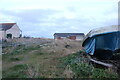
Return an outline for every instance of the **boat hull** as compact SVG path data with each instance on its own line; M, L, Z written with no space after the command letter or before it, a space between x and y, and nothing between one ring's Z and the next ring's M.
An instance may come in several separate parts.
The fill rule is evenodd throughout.
M102 33L100 34L94 35L90 37L89 37L84 41L82 46L85 48L86 53L94 56L100 59L110 59L112 57L113 53L120 50L120 31L115 31L113 32Z

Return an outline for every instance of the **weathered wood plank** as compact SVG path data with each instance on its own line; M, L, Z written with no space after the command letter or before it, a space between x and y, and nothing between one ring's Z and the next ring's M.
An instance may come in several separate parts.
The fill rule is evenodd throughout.
M114 67L112 66L114 65L110 64L99 61L92 59L89 60L97 64L110 68Z

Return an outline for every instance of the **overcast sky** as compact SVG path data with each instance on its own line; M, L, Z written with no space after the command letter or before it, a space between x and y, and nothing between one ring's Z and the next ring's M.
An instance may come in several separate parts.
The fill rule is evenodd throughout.
M87 33L92 29L100 27L108 26L113 25L117 25L118 23L118 1L120 0L0 0L0 23L7 22L16 22L18 26L19 26L23 33L23 35L34 37L44 37L53 38L53 34L56 33Z

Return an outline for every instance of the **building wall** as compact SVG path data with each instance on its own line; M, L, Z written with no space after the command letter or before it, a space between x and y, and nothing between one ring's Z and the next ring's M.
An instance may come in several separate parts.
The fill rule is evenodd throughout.
M78 36L77 34L76 39L77 40L83 40L84 39L84 35L80 35Z
M12 34L12 38L16 37L20 37L21 31L17 25L15 24L13 27L6 31L6 36L8 34Z
M56 41L58 37L56 36L58 35L54 35L54 38Z
M61 39L61 37L57 37L56 39L59 40L57 39Z
M83 40L84 36L85 35L78 35L66 37L62 37L55 35L54 38L55 40L64 39L66 38L67 40L67 38L73 40Z
M70 36L67 38L74 40L76 40L76 36Z
M6 31L0 31L0 40L5 39L6 39L5 32Z
M67 38L65 37L60 37L58 36L53 39L57 40L61 40Z

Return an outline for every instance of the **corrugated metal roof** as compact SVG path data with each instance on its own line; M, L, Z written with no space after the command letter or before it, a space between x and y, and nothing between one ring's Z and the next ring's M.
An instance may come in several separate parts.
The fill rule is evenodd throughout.
M5 31L11 28L13 28L11 27L17 23L0 23L0 28L1 30L5 30Z
M84 35L84 33L55 33L54 36L56 35L61 37L65 37L78 35Z

